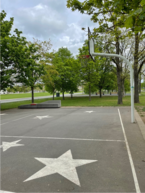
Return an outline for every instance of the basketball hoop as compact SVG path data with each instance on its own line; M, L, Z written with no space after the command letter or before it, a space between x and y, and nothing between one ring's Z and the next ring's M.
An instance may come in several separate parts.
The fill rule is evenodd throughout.
M78 58L84 58L82 59L89 58L90 58L90 55L83 55Z
M81 64L86 64L91 58L91 56L89 55L82 55L80 56L79 57L80 61L81 59Z

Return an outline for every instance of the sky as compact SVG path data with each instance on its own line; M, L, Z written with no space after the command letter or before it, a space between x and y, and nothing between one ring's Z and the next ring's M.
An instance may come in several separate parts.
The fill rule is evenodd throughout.
M8 20L12 17L14 17L14 24L12 30L16 28L24 33L22 35L27 38L27 40L31 41L35 38L44 41L50 40L52 45L52 50L58 51L57 50L62 47L67 47L71 52L74 56L78 54L78 48L81 48L83 44L85 39L87 39L87 32L83 31L82 27L86 28L89 27L92 29L97 25L91 21L90 16L86 15L87 14L82 14L77 11L73 12L68 8L66 6L67 0L1 0L1 9L7 13L6 19Z

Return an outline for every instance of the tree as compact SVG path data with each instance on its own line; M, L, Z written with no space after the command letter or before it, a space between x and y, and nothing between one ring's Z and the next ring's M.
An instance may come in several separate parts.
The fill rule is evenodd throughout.
M54 65L45 65L45 74L46 75L42 76L42 79L45 85L45 90L50 93L53 94L53 101L54 99L54 95L57 89L58 81L59 80L58 73L56 70Z
M119 17L115 14L114 13L114 9L112 5L112 1L101 1L89 0L82 2L81 2L77 0L67 0L67 7L72 9L72 11L77 10L79 11L83 14L87 14L92 16L91 19L93 21L96 23L98 22L99 23L99 27L94 29L94 34L96 39L98 33L106 33L111 35L111 40L110 42L109 40L109 45L111 41L114 44L114 51L116 54L120 54L120 50L119 45L120 47L119 40L121 34L121 30L119 30L118 25L117 17ZM117 74L118 92L118 104L122 104L123 103L122 98L122 73L122 67L120 64L120 59L118 58L112 58L112 62L116 65L117 70ZM107 48L107 46L105 50L106 52ZM110 53L110 48L109 51Z
M28 46L24 48L20 47L20 51L18 56L19 57L15 58L15 64L17 69L17 73L15 77L17 83L21 83L26 86L30 86L31 87L32 97L32 103L34 103L34 91L35 85L40 79L40 78L44 73L44 66L36 62L39 61L39 56L37 53L36 55L37 51L38 48L33 44L29 44Z
M30 44L34 44L37 48L37 50L36 55L37 53L40 57L39 58L39 63L44 65L46 64L50 64L51 62L52 57L54 53L52 51L51 53L49 52L52 46L50 39L49 41L43 41L33 38L33 42L28 42L28 44L32 45Z
M138 75L142 66L145 62L145 59L141 57L140 65L139 63L138 65L139 59L139 43L144 37L145 36L143 32L145 28L144 26L145 22L144 17L144 0L129 0L121 1L123 0L101 1L89 0L82 2L81 2L77 0L67 0L67 7L72 9L72 11L77 10L84 14L85 13L89 15L92 15L91 20L95 22L95 23L99 22L99 27L95 29L94 28L94 33L101 33L110 34L113 38L112 44L113 43L115 47L115 52L116 54L120 54L120 39L124 38L122 35L122 31L121 27L125 27L125 25L126 21L129 28L130 26L130 28L134 34L135 38L134 64L135 89L135 102L139 102L138 87ZM122 67L121 63L122 63L119 58L112 58L112 60L116 66L117 68L118 95L118 104L122 104L122 71ZM129 23L129 26L128 24L130 20L129 18L131 18L132 22L131 27ZM128 35L132 37L132 35L129 30ZM128 18L127 20L125 19Z
M145 0L127 0L123 2L120 0L118 1L114 0L115 10L119 12L120 12L120 19L122 22L122 19L125 20L121 27L125 27L127 28L133 33L135 42L134 53L134 88L135 92L134 99L135 103L139 103L139 75L141 71L142 67L145 63L145 59L144 55L145 45L144 45L143 49L140 49L141 43L145 37L144 30L145 32Z
M124 89L125 93L128 91L130 91L130 79L125 79L124 84Z
M112 72L115 71L115 67L111 64L110 65L111 61L110 60L105 58L101 58L99 57L97 61L98 65L98 70L100 79L99 80L97 84L96 85L99 90L100 96L101 98L102 96L102 89L113 90L114 88L114 81L117 79L115 78L114 80L115 73Z
M80 84L81 79L80 78L80 65L79 61L73 58L71 58L67 60L65 64L68 66L70 71L69 76L68 83L67 81L68 87L68 92L69 90L71 94L71 98L73 97L73 93L78 91L78 87Z
M84 93L89 94L90 90L89 89L89 84L87 82L84 86ZM91 93L93 93L97 92L97 89L95 85L94 85L92 86L91 87Z
M64 99L64 93L65 91L69 91L70 89L70 77L73 77L71 76L72 68L69 64L69 63L73 57L70 51L66 48L59 48L59 50L55 53L53 58L52 59L52 64L54 65L56 69L59 74L59 82L58 80L59 84L57 86L58 90L63 93L63 101Z
M88 41L87 39L83 45L83 47L79 49L79 56L78 56L80 59L81 64L80 71L81 80L83 80L85 84L87 84L89 88L89 101L91 101L91 88L98 83L99 78L99 74L97 68L97 63L91 60L91 57L90 59L89 55Z
M10 18L10 21L5 20L6 15L5 11L2 11L0 14L0 90L4 90L8 87L12 87L13 83L13 80L11 79L12 75L14 72L14 70L11 64L12 64L12 61L10 57L9 56L9 49L8 45L10 42L10 31L11 31L14 19L12 18Z

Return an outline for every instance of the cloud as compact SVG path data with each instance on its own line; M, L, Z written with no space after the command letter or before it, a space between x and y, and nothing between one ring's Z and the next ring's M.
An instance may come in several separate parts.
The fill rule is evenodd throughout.
M14 21L13 30L18 27L18 30L22 31L24 36L31 41L33 38L42 40L46 40L46 41L50 39L53 46L52 49L57 50L61 47L67 47L74 55L78 53L78 48L82 47L85 39L87 39L87 32L81 30L82 26L83 27L87 28L89 25L92 29L96 25L90 20L90 16L82 14L77 11L73 12L66 7L66 0L12 0L2 0L3 9L7 12L7 19L9 20L10 17L14 17Z
M55 10L49 9L51 8L46 5L44 5L41 3L31 8L23 8L19 9L15 12L16 22L19 27L20 31L22 29L24 34L28 35L31 34L38 38L48 38L48 36L53 36L57 35L63 31L67 28L67 24L66 21L64 21L63 17Z

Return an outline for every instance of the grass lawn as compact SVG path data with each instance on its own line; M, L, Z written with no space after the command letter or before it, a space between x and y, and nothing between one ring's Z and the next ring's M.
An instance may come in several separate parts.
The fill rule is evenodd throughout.
M14 94L5 94L1 95L1 100L12 99L23 98L27 98L31 97L31 93L16 93ZM42 92L40 93L34 93L34 97L38 97L41 96L39 97L44 96L49 96L53 95L47 92ZM66 92L65 92L65 94L70 94ZM78 92L76 93L80 93L82 92Z
M5 94L1 95L1 100L8 99L23 98L27 98L31 97L31 93L18 93L16 94ZM48 96L53 95L47 92L42 92L40 93L34 93L35 98L36 97L43 96Z
M84 107L89 106L89 107L112 106L130 106L130 96L125 96L123 99L123 105L117 105L117 96L104 96L101 98L100 98L97 96L93 97L92 97L91 101L89 101L89 97L75 97L71 99L70 97L65 97L65 100L62 100L62 97L55 98L55 100L61 100L62 107L65 106L80 106ZM1 104L1 110L9 109L13 108L17 108L20 105L27 104L31 104L31 101L19 101L21 102L17 102L7 103ZM138 106L145 106L145 93L144 93L140 95L140 102L139 104L135 104L136 108ZM48 100L52 100L52 98L44 99L37 99L36 98L35 103L40 103Z

